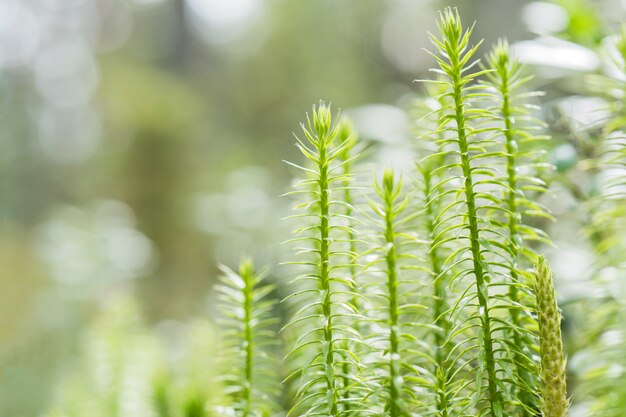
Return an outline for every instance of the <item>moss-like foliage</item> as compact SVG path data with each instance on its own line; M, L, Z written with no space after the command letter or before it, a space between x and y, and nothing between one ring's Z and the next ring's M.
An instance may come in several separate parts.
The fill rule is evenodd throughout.
M301 175L287 195L296 200L293 215L287 218L296 224L293 238L286 243L283 273L289 282L266 283L264 272L256 271L251 261L243 261L236 272L225 267L217 289L222 330L219 345L221 377L208 382L206 367L190 367L189 376L180 384L165 370L150 369L150 376L136 383L151 395L148 401L137 400L146 414L162 417L205 417L214 415L240 417L403 417L424 416L447 417L565 417L568 407L560 318L550 270L540 253L550 240L537 221L552 218L537 200L547 187L538 174L551 172L543 160L542 123L535 119L527 101L538 94L525 90L528 80L521 65L512 58L506 41L498 41L482 64L477 58L481 42L472 43L473 27L465 28L456 10L447 8L439 16L437 34L431 36L436 76L426 83L422 117L417 124L415 169L387 170L371 184L372 173L356 174L366 156L356 165L357 149L365 149L347 117L338 118L324 102L313 108L295 141L303 161L287 164ZM125 354L137 352L118 348L118 336L102 338L101 354L111 355L114 371L102 388L100 412L92 415L120 416L124 378L134 377ZM598 253L612 253L608 265L618 267L618 236L601 225L621 222L623 195L616 194L590 218L598 231ZM615 417L623 372L614 379L605 378L593 407ZM615 103L614 120L604 133L614 138L609 164L623 165L623 107ZM61 401L59 409L74 417L99 409L70 407ZM621 37L616 47L626 59L626 41ZM616 348L605 357L617 359L624 348ZM279 310L288 316L279 332ZM281 304L273 302L276 292L286 296ZM287 352L281 363L273 354L280 350ZM200 349L211 359L212 346ZM609 311L623 314L615 302ZM622 176L611 184L626 184ZM285 375L282 388L277 383ZM78 381L98 381L90 377Z

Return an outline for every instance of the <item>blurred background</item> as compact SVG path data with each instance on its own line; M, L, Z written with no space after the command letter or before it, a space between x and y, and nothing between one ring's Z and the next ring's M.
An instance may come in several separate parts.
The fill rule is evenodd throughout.
M543 3L514 0L437 1L405 0L0 0L0 281L0 416L40 416L64 395L61 382L80 385L81 377L70 377L86 355L96 361L109 351L92 333L95 327L112 347L125 334L134 334L139 358L147 361L155 341L138 329L150 328L166 345L191 334L203 341L201 323L212 315L211 289L220 263L235 265L242 253L254 256L258 264L275 265L281 257L279 242L287 237L289 227L278 220L289 211L290 200L282 198L294 172L281 160L299 160L292 135L310 106L322 98L353 117L361 137L387 146L386 159L400 163L394 145L412 142L410 108L423 89L412 80L426 76L433 59L421 49L429 47L427 31L434 31L436 11L448 5L458 6L465 22L477 21L475 40L485 37L487 45L504 35L515 45L516 54L536 72L535 86L547 92L545 117L553 130L551 157L565 177L580 155L576 146L587 134L580 126L592 126L604 102L589 95L581 81L585 74L600 70L598 47L623 19L626 1L563 0ZM565 298L584 288L584 269L591 262L588 248L573 244L571 234L557 235L563 242L554 267L570 280L559 285ZM566 223L571 198L551 204ZM138 410L116 411L105 415L143 416ZM581 186L574 171L570 183Z

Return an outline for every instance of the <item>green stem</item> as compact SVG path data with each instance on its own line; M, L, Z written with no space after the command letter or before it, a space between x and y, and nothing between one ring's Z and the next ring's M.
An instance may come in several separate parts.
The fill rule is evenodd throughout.
M476 207L474 186L472 178L472 170L470 162L468 142L466 134L463 89L464 85L461 81L463 67L459 63L459 54L450 54L450 63L452 70L452 80L456 127L464 184L464 192L466 200L472 259L480 310L482 315L481 319L483 335L482 339L485 359L485 367L487 372L490 409L493 416L501 416L503 408L501 395L497 386L497 379L491 327L491 322L489 304L489 294L483 267L483 260L479 235L478 217Z
M517 144L513 132L512 113L510 104L509 77L508 69L506 65L499 70L500 78L500 91L502 98L501 111L505 127L504 132L506 143L507 160L506 164L507 178L509 188L506 201L509 212L508 219L508 229L510 241L509 246L512 261L510 271L512 285L509 286L508 296L513 305L509 310L513 329L513 340L516 350L513 354L518 374L527 386L532 386L531 376L528 371L519 365L525 361L522 351L526 349L527 342L522 336L519 330L524 325L520 319L517 305L520 301L518 286L519 282L519 276L518 271L520 234L518 230L518 219L514 213L518 212L516 197L518 187L516 171L516 162ZM521 401L529 407L533 407L534 397L525 390L520 388L519 393ZM525 409L524 415L531 416L536 414Z
M447 294L445 284L440 276L441 272L441 264L438 249L432 242L429 252L429 258L434 280L434 301L433 320L437 327L437 331L434 332L436 349L435 354L436 363L441 366L447 355L444 344L447 332L450 328L449 322L443 314L447 309ZM428 233L431 238L435 236L435 226L434 224L435 214L433 206L431 173L425 169L423 174L426 199L426 218Z
M451 326L449 321L444 314L448 309L446 283L440 275L442 270L438 248L434 246L432 241L429 253L430 266L433 273L434 283L434 298L433 321L438 329L434 332L435 342L435 375L437 379L437 389L438 393L437 406L438 415L442 417L448 417L449 400L447 396L446 383L448 376L446 360L449 352L449 348L447 340L447 336L450 332ZM433 205L434 203L431 171L428 167L422 170L424 183L424 191L426 207L426 220L427 232L431 239L435 237L435 211ZM439 370L439 376L437 370Z
M329 416L337 416L337 401L335 385L334 352L333 343L332 310L331 287L330 283L329 266L330 251L329 244L329 190L330 186L329 182L328 139L324 133L317 138L320 142L318 166L319 170L319 176L318 180L320 223L319 227L320 237L319 266L319 282L322 295L323 337L326 348L325 363L325 373L327 389L328 413Z
M390 182L385 182L386 189L386 193L384 213L385 217L385 239L387 250L385 258L386 263L387 283L387 288L389 299L388 311L389 315L389 358L390 378L388 389L390 399L389 408L389 417L400 417L400 388L398 385L400 366L399 362L398 331L398 293L397 270L397 260L395 244L395 233L393 221L394 217L393 184L393 180Z
M349 362L345 360L342 367L343 377L343 385L344 389L343 396L344 411L349 412L351 408L350 405L351 392L348 388L352 383L350 378L351 372L351 368ZM357 272L355 262L353 255L357 251L354 233L350 229L353 224L348 224L348 228L347 236L350 256L349 265L349 275L352 280L356 282L356 276ZM344 194L344 201L346 204L345 215L347 219L351 219L352 213L352 198L351 191L349 187L350 184L348 180L343 180ZM351 163L345 162L343 166L343 173L347 178L351 172ZM350 301L352 306L359 312L359 302L358 298L355 294ZM353 321L352 325L354 330L358 333L360 333L359 319ZM350 344L346 340L344 347L348 352L350 349ZM349 159L349 155L346 150L345 160Z

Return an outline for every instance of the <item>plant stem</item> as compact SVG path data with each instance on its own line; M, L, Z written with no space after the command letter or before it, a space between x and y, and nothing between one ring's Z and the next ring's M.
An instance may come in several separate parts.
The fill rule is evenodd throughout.
M333 343L332 310L332 305L329 268L330 251L329 244L329 186L329 181L328 140L327 133L318 131L319 151L318 167L319 171L318 185L319 197L318 204L320 215L319 235L320 239L319 264L319 283L322 296L323 334L326 349L325 362L325 371L327 390L328 416L337 416L337 402L335 386L334 353Z
M467 206L468 224L474 274L480 310L483 335L482 339L485 358L485 367L487 372L490 409L493 416L501 416L503 408L501 395L497 386L497 379L491 327L491 322L489 304L489 294L483 264L484 260L481 253L481 247L479 234L478 217L476 207L475 195L465 122L466 118L464 104L463 89L464 85L461 81L463 69L459 61L459 56L456 52L449 54L452 77L454 108L454 116L464 182L464 192Z
M344 180L342 181L343 191L343 200L345 203L345 217L348 223L346 235L348 243L349 263L348 271L350 280L356 282L357 271L355 258L357 249L356 245L354 232L351 230L353 225L351 220L353 212L352 205L352 196L349 178L352 172L351 155L352 148L356 142L355 134L347 119L342 120L339 132L339 141L349 143L339 157L343 162L343 172ZM349 413L351 409L351 393L349 387L353 382L350 377L352 370L349 361L344 361L342 366L343 380L343 410ZM357 311L359 311L359 300L357 296L353 295L350 300L351 306ZM358 333L360 333L360 324L358 319L352 320L352 328ZM347 351L351 351L351 345L346 339L343 348Z
M502 63L498 69L500 80L499 90L502 100L500 111L504 122L504 130L507 159L506 164L507 180L509 188L506 201L508 212L509 251L511 256L510 274L512 283L509 287L508 296L513 305L509 310L513 331L513 342L516 348L513 354L517 373L527 386L533 386L531 377L527 370L521 364L526 360L522 352L529 342L523 338L519 330L524 325L520 319L517 305L520 301L518 286L520 277L518 272L519 252L519 244L521 244L521 236L518 229L519 220L516 214L518 210L516 198L518 187L516 171L517 164L516 160L517 144L514 134L510 101L510 80L507 62ZM524 389L519 389L518 393L522 403L534 409L534 396ZM524 410L524 416L534 416L535 412Z
M244 282L244 329L245 351L244 386L243 385L244 405L242 413L242 417L248 417L251 412L253 378L254 358L254 344L252 324L253 317L253 302L254 276L253 268L251 263L243 263L240 269L240 274Z
M383 189L385 194L384 203L385 235L386 246L387 250L385 256L387 280L387 289L389 300L388 308L389 330L389 369L390 369L388 390L389 396L389 417L400 417L400 388L398 383L400 376L398 337L398 293L397 270L397 260L394 224L395 211L394 204L394 184L393 175L390 171L385 173L385 177L383 181Z
M445 385L448 377L448 373L446 361L449 352L447 338L451 328L450 322L444 314L448 308L447 301L447 296L446 283L441 275L442 268L438 249L432 241L429 253L430 266L433 273L434 285L434 298L433 321L438 329L434 332L435 342L435 366L436 368L434 373L437 378L437 389L438 393L437 404L437 409L439 417L448 417L448 410L449 402ZM431 239L435 237L435 222L436 214L433 206L434 202L432 184L432 177L430 167L426 167L422 172L424 184L424 190L426 209L426 220L427 232ZM439 377L444 378L441 381Z

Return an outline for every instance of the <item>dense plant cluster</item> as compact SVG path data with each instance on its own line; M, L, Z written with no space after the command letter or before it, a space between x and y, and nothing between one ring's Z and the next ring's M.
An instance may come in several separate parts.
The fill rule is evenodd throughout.
M495 45L484 67L474 57L481 43L471 46L471 31L463 28L457 12L446 10L439 21L440 36L432 36L439 78L423 82L435 84L437 108L422 118L434 126L419 139L431 142L417 166L417 190L407 190L391 169L370 189L351 186L353 157L347 155L355 142L347 122L333 121L331 109L323 103L315 108L296 143L307 161L303 166L291 163L305 175L292 194L301 198L296 216L301 227L296 231L297 250L301 259L290 262L301 266L301 275L294 279L295 292L287 298L297 310L283 330L295 340L287 362L295 369L288 379L297 387L291 415L447 415L535 415L542 409L546 416L564 415L566 403L558 415L548 401L542 401L542 389L537 357L553 350L536 348L547 337L556 338L537 323L531 268L536 261L535 245L550 242L544 232L530 224L537 217L550 217L535 198L545 190L540 175L546 168L533 144L542 139L540 125L526 107L522 69L510 56L504 40ZM364 194L369 209L346 199L348 192ZM565 379L549 379L557 392L565 392ZM564 370L562 351L559 365L554 358L543 361ZM549 278L543 265L542 282ZM544 365L543 373L553 371Z
M532 100L540 94L527 90L528 76L509 51L507 41L497 41L483 61L477 59L481 42L472 44L472 28L464 28L456 11L448 8L441 13L437 34L431 36L435 78L421 81L429 95L418 107L415 169L401 174L387 167L374 181L358 156L361 145L349 121L323 103L313 108L295 141L304 162L288 163L302 175L288 195L297 201L291 221L298 226L287 244L294 254L284 264L293 278L279 289L264 281L265 272L256 272L251 261L243 261L238 272L226 268L218 291L221 302L223 360L213 366L222 377L211 378L218 395L197 391L156 384L152 388L158 416L229 415L239 417L286 415L295 416L438 416L525 416L564 417L569 408L560 314L550 269L541 253L551 242L542 226L553 218L540 202L554 171L544 158L544 124L535 117ZM589 166L598 176L598 192L587 203L588 233L597 253L597 282L602 283L622 265L624 247L619 236L624 226L624 80L598 78L590 80L609 96L613 111L602 134L606 137ZM579 352L600 357L603 363L582 373L575 393L588 415L622 415L626 382L624 343L608 343L602 329ZM623 338L626 309L616 294L602 294L582 306L618 338ZM626 55L625 32L616 39L617 63L623 74ZM288 309L290 320L280 326L276 309ZM287 288L289 293L278 305L276 297Z

